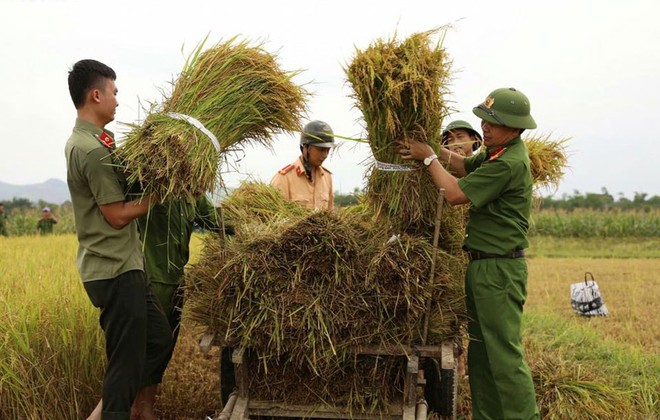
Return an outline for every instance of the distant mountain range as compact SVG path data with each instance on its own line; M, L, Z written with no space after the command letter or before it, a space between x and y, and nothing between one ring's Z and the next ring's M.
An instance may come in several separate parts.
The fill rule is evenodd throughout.
M17 185L8 184L0 181L0 200L5 201L11 200L14 198L26 198L35 203L41 200L55 204L60 204L71 199L66 182L54 178L38 184Z

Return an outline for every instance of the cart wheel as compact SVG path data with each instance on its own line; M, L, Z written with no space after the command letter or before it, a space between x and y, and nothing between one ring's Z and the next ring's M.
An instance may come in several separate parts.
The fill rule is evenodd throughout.
M446 416L455 419L457 412L458 384L457 377L457 368L456 366L452 369L441 369L440 393L441 397L441 406L437 413L442 416Z
M445 341L442 345L442 357L440 360L436 359L426 359L424 365L424 371L426 382L424 389L424 394L430 410L443 417L452 418L456 418L457 410L457 364L454 351L454 343Z
M235 378L234 366L231 359L233 348L229 347L225 347L221 349L220 372L220 394L223 407L227 404L231 393L234 391L236 385Z
M442 403L442 408L439 414L455 419L457 415L458 391L458 362L457 358L458 350L456 343L452 341L444 341L441 345L442 354L441 363L441 379L440 388Z

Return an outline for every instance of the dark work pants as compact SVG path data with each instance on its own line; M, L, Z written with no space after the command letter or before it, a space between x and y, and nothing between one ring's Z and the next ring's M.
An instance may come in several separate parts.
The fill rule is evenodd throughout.
M155 296L148 285L143 271L134 270L121 274L113 279L85 282L84 287L90 299L95 306L101 309L100 324L105 334L106 344L106 354L108 361L103 383L103 420L129 420L131 406L138 392L142 387L156 383L154 373L157 367L168 354L171 344L171 330Z
M156 369L154 373L157 384L161 382L165 371L172 357L175 346L179 335L182 312L184 301L184 290L178 285L162 283L152 281L150 285L159 302L168 322L172 332L172 342L167 355Z

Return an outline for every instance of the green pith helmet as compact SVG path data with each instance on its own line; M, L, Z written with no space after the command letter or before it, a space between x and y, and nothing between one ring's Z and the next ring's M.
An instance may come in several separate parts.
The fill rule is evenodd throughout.
M537 125L530 113L530 104L528 98L522 92L518 91L514 88L500 88L491 92L483 103L473 108L473 112L476 116L485 121L492 124L502 125L513 128L524 129L535 129Z
M455 120L448 124L444 130L443 129L442 135L443 145L446 141L446 139L449 132L458 129L463 129L467 131L472 135L475 135L481 142L482 136L475 130L473 128L468 122L461 120Z
M300 145L311 145L323 148L331 148L335 146L334 134L332 128L326 123L320 120L316 120L310 122L304 126L300 139Z

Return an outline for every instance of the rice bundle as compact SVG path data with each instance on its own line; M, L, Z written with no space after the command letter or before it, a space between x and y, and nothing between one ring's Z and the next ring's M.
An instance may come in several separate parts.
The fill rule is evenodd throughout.
M248 355L248 370L256 373L249 377L250 396L258 400L284 401L290 404L313 404L323 402L342 407L347 407L353 411L364 413L375 413L386 414L392 401L400 404L403 388L403 374L405 366L405 357L387 358L375 356L359 355L349 362L334 365L325 370L322 377L304 367L297 367L285 364L271 364L267 372L254 355Z
M277 224L277 220L282 218L281 223L287 223L290 218L304 217L311 212L295 202L287 200L283 197L279 190L263 183L244 181L222 203L224 213L234 227L237 235L251 235L255 229L260 230L267 226L273 226Z
M363 51L357 51L353 61L345 70L349 82L353 88L356 107L361 110L368 134L368 140L376 162L410 165L401 159L398 151L401 147L395 143L407 136L426 141L436 150L440 147L442 119L449 111L442 97L447 90L450 63L444 50L439 43L432 43L432 37L438 34L439 29L426 32L417 33L402 41L394 39L376 41ZM437 193L429 174L425 170L387 172L376 169L374 164L370 170L366 192L367 201L377 215L386 216L403 231L409 228L427 230L432 223L436 202Z
M159 106L154 105L142 126L132 125L125 142L118 152L128 172L128 181L134 185L140 185L145 194L154 194L162 203L169 198L187 197L191 199L215 188L222 183L218 169L220 159L238 147L253 143L269 146L273 135L278 132L299 130L299 121L305 110L306 91L291 80L297 72L286 72L280 69L275 56L265 51L261 45L252 46L246 41L238 41L233 38L203 51L203 41L188 59L169 97ZM219 150L201 129L182 119L181 115L193 117L217 138Z
M434 319L444 317L429 341L434 344L457 335L464 315L460 289L463 266L461 261L441 251L434 279L430 279L429 271L433 249L426 238L402 234L389 239L392 232L375 223L364 223L372 215L358 211L318 212L303 209L297 214L284 210L258 228L250 228L250 234L240 234L222 241L216 237L208 240L198 263L188 271L187 315L226 339L254 350L251 372L262 372L251 376L251 388L261 398L298 403L320 401L363 409L384 410L395 395L400 395L401 359L355 356L355 346L374 344L407 345L421 342L424 315L429 302L433 302ZM236 201L249 208L260 208L266 200L244 191L268 190L263 186L243 186L236 191L242 196Z
M545 188L557 187L563 175L567 162L566 145L569 139L565 138L554 140L548 135L546 136L533 137L529 136L524 139L527 146L530 163L530 168L534 185L536 189Z

